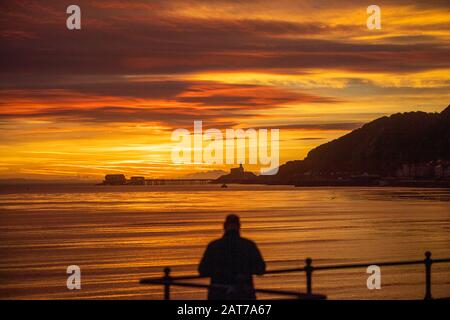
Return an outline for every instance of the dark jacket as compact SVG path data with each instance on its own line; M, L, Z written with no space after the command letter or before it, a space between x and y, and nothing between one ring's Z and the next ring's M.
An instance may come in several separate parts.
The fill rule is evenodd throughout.
M201 276L206 276L211 278L211 286L208 293L208 299L212 300L235 299L255 299L255 297L252 274L262 275L265 271L265 263L256 245L253 241L240 237L239 232L235 231L228 231L223 237L210 243L207 248L200 263L198 270Z

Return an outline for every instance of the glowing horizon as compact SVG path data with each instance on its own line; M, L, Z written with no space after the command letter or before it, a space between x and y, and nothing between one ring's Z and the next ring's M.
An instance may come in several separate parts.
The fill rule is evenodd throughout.
M303 159L312 148L343 135L367 122L391 113L413 111L439 112L450 103L450 26L450 5L445 1L432 2L395 0L377 3L382 9L382 30L368 30L366 26L366 4L349 1L277 1L259 0L240 4L230 1L155 1L133 0L125 3L118 1L77 1L82 11L82 30L73 32L65 27L66 9L57 0L38 5L30 1L0 3L3 26L0 32L2 38L0 131L2 136L0 168L0 179L11 178L99 180L108 172L153 177L179 177L189 173L230 169L231 165L176 165L171 162L171 131L180 128L192 129L194 120L201 120L207 128L280 128L280 165L290 160ZM245 166L250 170L256 170L258 166Z

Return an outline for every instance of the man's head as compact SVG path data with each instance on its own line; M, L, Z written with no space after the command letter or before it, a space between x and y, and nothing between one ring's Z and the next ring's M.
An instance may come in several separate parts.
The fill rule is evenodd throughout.
M225 232L232 230L237 231L241 230L240 229L240 221L239 216L238 216L234 214L231 214L227 216L225 221L224 224L224 228Z

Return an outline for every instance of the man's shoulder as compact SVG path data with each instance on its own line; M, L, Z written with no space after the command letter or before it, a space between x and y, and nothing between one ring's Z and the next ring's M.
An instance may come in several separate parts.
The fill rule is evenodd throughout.
M256 247L256 243L252 240L248 239L249 238L240 237L240 241L246 245L250 247Z
M213 248L221 245L223 241L223 238L219 238L217 239L216 239L210 242L208 245L209 248Z

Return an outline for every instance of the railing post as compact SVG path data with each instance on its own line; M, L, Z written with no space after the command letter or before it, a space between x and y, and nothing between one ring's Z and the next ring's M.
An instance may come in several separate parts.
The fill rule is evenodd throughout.
M312 264L312 260L311 258L307 258L305 261L306 265L305 267L306 279L306 290L307 294L311 295L312 293L312 273L313 269Z
M170 300L170 291L171 275L170 277L171 268L167 267L165 268L164 269L164 275L163 279L164 285L164 300Z
M431 253L430 251L426 251L425 254L426 258L424 259L426 275L426 288L425 295L424 299L428 300L432 299L431 288L431 268L432 264Z

